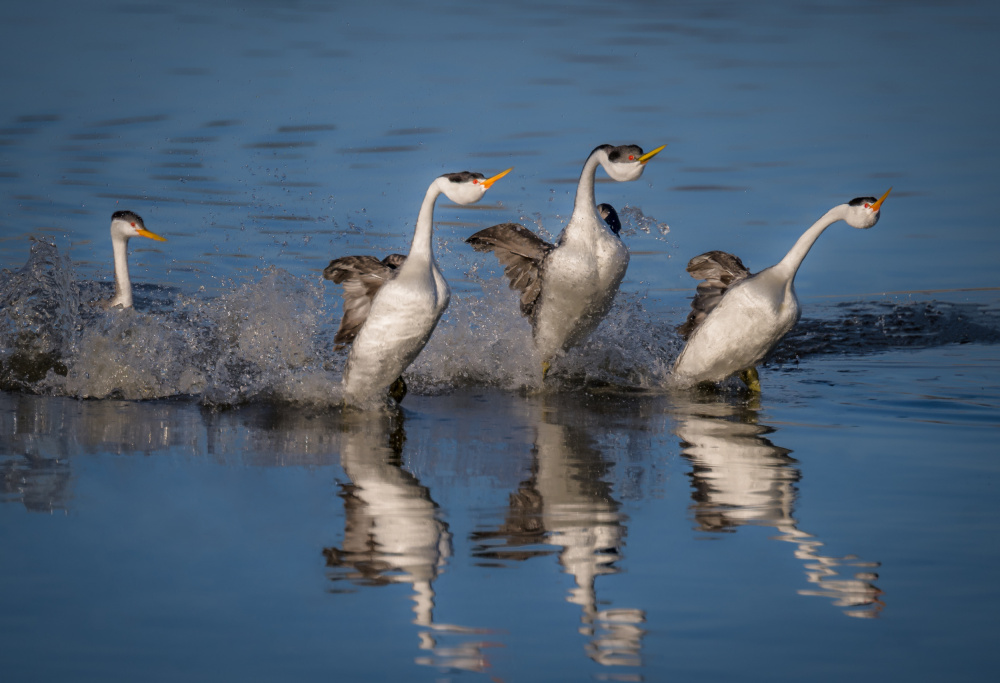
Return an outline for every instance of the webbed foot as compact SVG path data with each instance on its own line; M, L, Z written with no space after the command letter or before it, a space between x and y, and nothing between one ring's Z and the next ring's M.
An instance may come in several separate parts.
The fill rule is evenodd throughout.
M401 375L391 384L388 390L389 395L397 404L401 402L407 393L407 386Z
M740 378L751 392L756 393L760 393L761 391L758 372L754 366L740 371L739 376Z

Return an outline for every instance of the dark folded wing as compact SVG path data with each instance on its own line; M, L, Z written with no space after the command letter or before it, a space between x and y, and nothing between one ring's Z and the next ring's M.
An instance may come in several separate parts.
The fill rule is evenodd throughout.
M619 217L616 211L612 205L605 203L597 205L598 213L615 235L619 235L622 228L622 225Z
M696 294L691 303L692 310L685 321L677 330L683 339L687 339L719 303L730 286L752 275L738 257L721 251L712 251L692 258L687 267L687 271L696 279L701 280L697 286Z
M372 300L383 284L393 277L397 269L405 260L405 256L393 253L381 261L372 256L347 256L333 260L323 272L325 278L343 286L343 296L344 300L342 321L334 339L338 349L352 342L366 319L371 307Z
M544 260L554 247L520 224L506 223L493 226L476 233L466 240L476 251L485 252L492 251L504 267L510 288L520 292L520 308L523 315L531 318L542 284L541 278Z
M398 269L403 263L406 259L406 256L401 254L389 254L383 260L382 258L382 263L385 264L394 269Z

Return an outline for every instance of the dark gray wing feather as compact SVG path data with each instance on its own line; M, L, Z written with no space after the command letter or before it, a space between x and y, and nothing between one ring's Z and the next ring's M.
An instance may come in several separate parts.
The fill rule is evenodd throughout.
M476 251L485 252L492 251L504 267L510 288L520 293L520 307L522 314L531 319L542 284L541 277L545 259L554 247L520 224L504 223L479 231L466 240Z
M696 294L691 303L692 310L685 321L677 330L681 337L686 340L718 304L730 286L752 275L738 257L721 251L711 251L691 259L686 270L696 279L701 280L697 286Z
M343 286L343 296L344 300L342 321L334 339L337 350L352 343L370 311L372 300L383 284L393 277L397 269L405 260L405 255L391 254L381 261L372 256L347 256L333 260L323 272L325 278Z
M398 269L403 263L406 259L406 256L401 254L390 254L383 259L382 258L382 263L387 265L394 269Z
M599 214L614 234L619 236L622 226L619 216L612 205L605 203L603 203L596 206Z

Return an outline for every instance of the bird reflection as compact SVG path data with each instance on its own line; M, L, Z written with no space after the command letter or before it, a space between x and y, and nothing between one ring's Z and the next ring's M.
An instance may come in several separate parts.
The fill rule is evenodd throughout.
M853 556L833 557L822 554L823 542L799 529L793 513L800 473L789 450L774 445L766 436L774 432L773 428L759 424L757 411L751 407L734 405L706 397L703 402L677 403L677 425L675 432L682 440L682 454L692 463L693 513L699 529L709 532L733 531L743 525L773 526L781 535L775 539L795 544L795 558L803 562L807 579L817 589L799 590L799 594L826 597L852 617L875 618L883 608L882 591L875 585L878 563L862 561ZM843 577L844 572L854 572L851 578Z
M29 512L50 512L67 510L71 494L72 477L62 415L57 412L44 410L54 402L34 396L1 392L0 397L0 433L4 434L6 443L0 449L0 502L20 502Z
M427 653L416 658L416 664L482 672L490 665L482 650L490 644L481 640L482 630L437 622L434 617L435 599L434 583L451 554L451 534L427 488L402 466L402 453L406 439L402 413L396 410L384 412L346 412L343 417L340 453L341 465L350 480L341 486L346 514L343 547L327 547L323 551L332 581L346 580L369 587L403 583L412 586L414 622L418 627L419 648Z
M81 452L109 452L113 453L150 452L175 446L183 430L172 429L166 417L170 411L160 406L149 406L113 401L84 402L18 393L0 392L0 434L6 436L0 450L0 502L21 502L28 511L39 512L67 511L70 507L74 479L70 459Z
M24 444L23 451L18 454L0 454L0 501L20 501L29 512L51 512L68 509L68 501L70 497L70 483L72 476L68 461L64 459L44 457L38 451L35 443Z
M623 515L606 479L610 469L589 430L579 423L580 405L567 406L563 409L556 405L557 397L547 397L537 407L531 476L510 497L505 521L498 529L479 531L473 534L475 556L487 560L521 561L558 552L558 560L564 571L573 577L575 584L565 599L581 609L579 632L588 638L586 653L594 661L607 666L640 666L645 613L642 609L615 607L600 609L595 584L596 577L620 572L616 565L626 533Z

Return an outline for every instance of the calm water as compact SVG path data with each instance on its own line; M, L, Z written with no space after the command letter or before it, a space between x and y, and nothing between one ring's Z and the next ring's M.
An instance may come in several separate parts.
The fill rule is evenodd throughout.
M0 8L0 268L0 359L8 369L28 355L34 364L0 391L0 658L5 680L795 680L993 680L1000 615L996 439L1000 425L1000 234L996 222L1000 10L989 3L420 3L40 3ZM635 184L600 183L597 197L618 207L633 260L615 308L592 339L563 358L543 395L523 392L536 367L523 349L531 337L494 262L461 243L468 234L498 222L516 220L555 236L569 216L580 165L593 146L604 143L669 144ZM344 414L336 407L343 356L332 351L340 294L318 276L333 256L406 250L423 192L437 174L465 169L491 173L515 166L476 207L437 206L437 257L455 293L441 326L407 377L411 392L399 413ZM776 261L807 226L834 204L894 187L877 228L862 232L835 225L821 238L796 279L805 319L762 370L763 396L754 401L731 386L711 396L669 394L660 387L682 343L674 332L694 287L682 266L702 250L726 248L756 271ZM98 314L79 304L111 292L109 214L132 208L168 242L131 241L136 310Z

